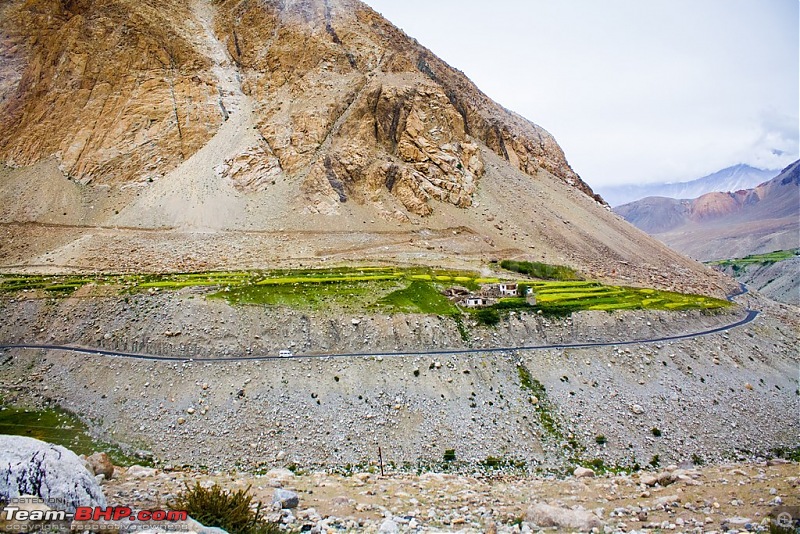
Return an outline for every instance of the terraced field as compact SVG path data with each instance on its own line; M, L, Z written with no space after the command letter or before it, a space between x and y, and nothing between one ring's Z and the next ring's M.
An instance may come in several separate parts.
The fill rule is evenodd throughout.
M666 310L710 309L724 308L730 305L727 301L705 296L691 295L652 289L602 285L596 282L534 282L530 284L537 298L537 308L553 313L566 314L579 310L596 310L641 309Z
M153 275L84 275L78 276L0 275L0 293L29 293L47 298L66 297L81 287L90 286L86 296L92 296L91 286L110 286L122 295L146 292L172 291L188 288L205 289L205 297L212 299L223 299L234 305L286 306L298 309L320 309L368 311L379 313L415 313L447 315L478 312L472 309L462 309L444 296L442 291L454 285L477 291L484 284L500 282L500 277L484 277L475 272L450 271L421 268L367 267L360 268L343 267L328 269L212 272ZM598 282L518 279L517 282L532 288L536 298L536 305L529 304L524 298L506 298L489 307L501 313L511 310L523 310L555 315L566 315L579 310L651 309L666 310L713 309L728 306L726 301L704 296L675 293L651 289L603 285Z

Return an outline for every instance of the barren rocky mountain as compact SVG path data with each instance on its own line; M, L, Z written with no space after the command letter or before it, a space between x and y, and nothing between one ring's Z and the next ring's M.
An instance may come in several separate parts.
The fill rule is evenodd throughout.
M721 295L733 289L730 281L674 253L618 220L571 169L556 141L544 129L494 103L463 76L363 4L354 0L137 2L43 0L6 2L0 7L3 65L0 101L0 198L3 204L0 264L6 268L161 271L358 261L476 265L491 258L516 256L571 265L590 277L666 287L678 280L691 280L687 290Z
M639 228L649 233L673 248L699 260L714 260L738 257L787 249L797 248L800 243L800 162L796 162L784 170L776 177L754 188L730 193L716 192L707 194L693 200L680 200L658 197L651 197L615 208L615 212Z
M10 0L0 3L0 352L0 402L23 407L61 406L82 418L94 436L149 455L157 463L233 472L304 466L323 469L373 463L379 445L393 466L426 469L454 455L466 471L493 458L535 472L564 474L580 463L616 469L757 459L796 448L798 432L797 309L753 294L737 295L733 304L679 294L656 310L662 290L727 298L740 289L733 279L680 254L623 220L574 173L557 142L543 128L495 103L458 72L358 0ZM523 270L502 270L501 260L531 260L572 276L546 281L526 276L525 283L560 284L561 295L598 302L592 311L545 313L520 296L520 308L465 310L445 298L447 290L482 291L480 279L522 284ZM331 275L304 286L297 274L320 273L307 268L332 267L369 279L367 265L426 272L370 285L338 285L330 306L299 298L329 290ZM264 289L279 268L287 300L235 301L232 292ZM428 288L429 309L401 307L415 285ZM458 528L433 512L432 528ZM253 283L231 290L234 272ZM478 287L441 287L441 278ZM642 299L613 308L634 291ZM35 282L64 272L47 288ZM483 311L495 311L494 322L480 322ZM795 179L763 188L797 187ZM167 271L193 280L165 280ZM354 287L373 299L357 300ZM653 515L667 522L667 508ZM393 295L396 306L378 305ZM443 299L449 312L432 306Z

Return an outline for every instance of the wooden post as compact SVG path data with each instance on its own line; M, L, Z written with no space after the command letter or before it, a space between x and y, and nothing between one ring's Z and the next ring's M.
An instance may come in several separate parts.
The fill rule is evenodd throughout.
M380 446L378 448L379 462L381 475L383 478L384 474L384 471L382 455L382 450Z

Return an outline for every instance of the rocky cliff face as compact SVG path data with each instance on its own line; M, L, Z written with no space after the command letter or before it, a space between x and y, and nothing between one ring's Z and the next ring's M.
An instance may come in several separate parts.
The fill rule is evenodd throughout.
M560 148L546 131L494 104L464 77L357 0L246 1L132 2L125 0L38 0L8 2L1 8L2 58L0 159L13 166L25 166L53 156L64 174L81 183L125 183L157 180L197 152L238 109L242 98L251 97L255 103L255 122L262 141L222 160L216 167L217 174L241 191L265 191L279 175L299 182L310 212L332 212L338 203L374 201L386 192L399 200L399 211L428 216L437 201L467 208L485 167L479 146L483 145L531 176L541 168L590 195L591 191L569 167Z
M0 159L14 166L28 165L55 155L64 174L83 183L127 182L160 176L195 152L209 140L223 120L218 101L217 84L210 70L211 62L192 40L192 17L185 1L145 2L35 0L7 2L0 8L0 54L5 65L0 86Z

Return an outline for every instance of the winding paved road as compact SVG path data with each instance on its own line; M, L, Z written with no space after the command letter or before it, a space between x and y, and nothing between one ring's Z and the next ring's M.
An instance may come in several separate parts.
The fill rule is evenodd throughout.
M270 356L254 356L195 358L161 356L67 345L37 344L0 344L0 350L11 349L37 349L66 351L96 355L153 361L171 361L184 362L188 361L203 362L260 361L289 359L313 359L367 357L397 357L464 354L471 353L491 353L511 351L599 347L654 343L689 339L713 334L748 324L758 316L758 311L748 309L745 317L733 323L707 330L691 333L653 338L598 342L587 342L538 345L526 345L502 347L433 350L429 351L403 352L328 353L295 355L290 357Z

